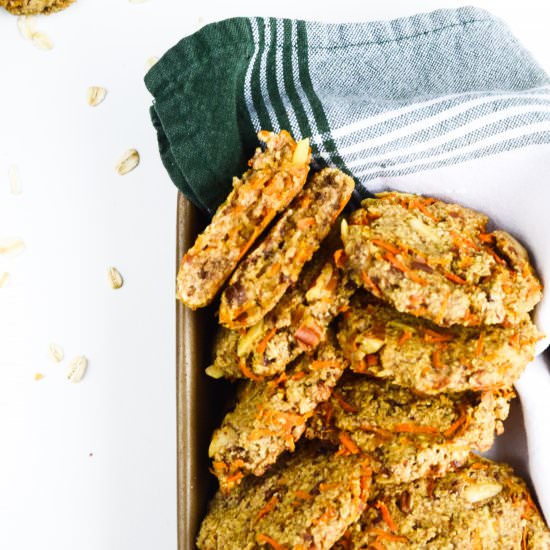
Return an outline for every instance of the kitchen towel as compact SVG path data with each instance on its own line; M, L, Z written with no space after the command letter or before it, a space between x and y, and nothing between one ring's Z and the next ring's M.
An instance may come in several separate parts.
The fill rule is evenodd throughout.
M242 173L257 144L256 131L288 129L296 139L310 137L315 167L335 166L352 175L356 182L355 201L370 193L391 189L424 194L456 202L488 214L497 226L510 232L528 247L543 283L550 281L550 79L498 18L479 8L463 7L389 21L337 24L269 18L235 18L207 25L169 50L146 75L145 82L154 98L150 113L157 132L161 158L174 183L198 207L211 215L231 188L231 176ZM518 386L523 407L529 448L530 473L546 518L550 518L550 439L550 399L541 399L541 388L550 385L550 374L546 362L540 357L527 371ZM535 312L539 328L550 335L550 303L545 298ZM547 337L539 343L539 354L548 344Z

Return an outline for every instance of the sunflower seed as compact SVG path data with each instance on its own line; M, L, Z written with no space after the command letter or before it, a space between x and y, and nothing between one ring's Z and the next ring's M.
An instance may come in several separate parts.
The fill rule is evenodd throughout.
M86 357L82 356L78 356L73 359L69 365L67 372L67 377L70 382L75 383L79 383L85 375L87 369L88 363Z
M50 50L53 48L53 44L50 38L44 33L39 31L33 33L31 38L34 45L38 48L44 50Z
M475 483L465 488L463 494L464 498L471 503L475 503L496 496L503 488L501 484L496 482L481 482L479 483Z
M23 251L25 247L24 243L21 239L15 238L0 238L0 255L7 257L14 257L18 255Z
M18 168L14 165L11 165L8 171L8 177L10 188L10 192L14 195L18 195L22 193L21 181Z
M119 271L114 267L109 267L108 272L109 283L113 289L118 289L122 287L123 283L123 278Z
M205 369L205 373L212 378L217 379L221 378L224 376L224 372L220 369L219 368L214 366L213 364Z
M105 88L98 86L92 86L88 88L87 95L87 101L90 106L96 106L100 104L105 99L107 92Z
M9 280L9 278L10 276L8 272L4 272L0 274L0 288L2 288L6 286Z
M150 57L149 57L146 62L145 67L147 71L158 62L158 57L154 56Z
M17 23L19 31L23 38L27 40L32 40L33 35L36 31L35 26L35 22L36 20L34 16L21 16L17 18Z
M347 221L344 219L342 219L341 226L341 237L344 239L346 239L348 235L349 229Z
M64 353L62 347L54 343L51 343L49 347L49 352L50 356L54 362L58 363L62 361L64 358Z
M137 167L140 161L140 157L138 151L134 149L130 149L126 151L117 164L116 169L119 175L124 175L131 171Z

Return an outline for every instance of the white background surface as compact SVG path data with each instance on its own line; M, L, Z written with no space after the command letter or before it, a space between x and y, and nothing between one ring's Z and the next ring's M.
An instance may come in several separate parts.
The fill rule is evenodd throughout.
M188 2L181 0L153 0L133 5L126 0L80 0L67 11L38 21L37 26L51 37L55 49L41 52L19 35L15 18L0 12L0 236L22 237L27 249L17 259L0 258L0 272L10 272L9 284L0 291L0 548L8 550L129 550L172 549L176 548L175 345L173 283L175 263L175 190L161 164L148 114L150 98L142 82L147 58L161 53L205 22L233 15L274 15L339 21L396 17L437 8L462 5L454 1L319 2L279 2L268 8L261 2ZM505 2L484 0L476 3L502 16L545 68L550 72L550 43L547 37L550 5L542 1ZM64 376L69 359L82 353L89 358L89 372L79 385L70 384ZM139 150L142 164L123 178L113 170L120 155L131 146ZM95 84L108 88L106 102L93 109L86 104L86 88ZM18 165L24 192L19 196L10 195L6 172L12 164ZM114 292L107 283L106 268L114 264L125 277L125 286ZM67 356L62 364L54 364L47 354L50 342L61 344ZM34 382L35 372L45 377Z

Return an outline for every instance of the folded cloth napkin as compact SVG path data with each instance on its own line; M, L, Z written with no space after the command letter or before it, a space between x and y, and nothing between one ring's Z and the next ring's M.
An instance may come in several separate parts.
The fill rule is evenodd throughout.
M543 282L550 281L550 249L546 239L550 232L550 80L502 22L483 10L466 7L382 22L335 24L268 18L237 18L211 24L179 42L146 74L145 83L155 99L150 113L158 135L161 157L173 181L196 206L211 214L231 189L231 177L242 172L257 143L256 131L288 129L296 138L310 137L315 165L334 165L356 178L356 200L370 193L390 189L419 193L457 202L487 213L498 227L508 230L529 248ZM549 369L543 361L530 366L518 386L523 406L530 456L530 473L545 512L550 519L550 437L550 399L544 399L543 387L550 387ZM550 335L550 305L547 298L537 307L537 322L540 329ZM549 344L546 338L539 346L539 354Z

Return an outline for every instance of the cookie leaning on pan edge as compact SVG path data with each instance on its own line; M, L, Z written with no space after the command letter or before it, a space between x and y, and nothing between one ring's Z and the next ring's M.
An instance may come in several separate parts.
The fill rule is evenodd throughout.
M347 365L337 345L334 334L327 341L319 346L313 356L304 355L291 365L287 371L275 379L260 383L251 381L241 390L234 410L226 415L221 426L214 432L208 452L213 461L213 472L218 477L221 491L226 493L241 482L246 474L262 475L270 465L274 464L280 454L287 450L292 452L305 429L307 421L319 403L327 400Z
M263 240L238 266L222 294L219 312L220 324L233 329L243 329L251 326L263 318L278 302L288 287L296 282L305 263L309 261L329 232L334 222L351 197L355 185L353 179L336 169L326 168L313 175Z
M76 0L0 0L0 6L5 8L6 10L15 15L23 15L48 14L62 10L66 8Z
M429 319L442 327L457 324L472 326L487 324L516 323L541 300L541 285L534 273L524 248L508 234L502 231L486 232L487 217L465 207L415 195L391 192L378 194L376 199L366 199L342 227L342 237L349 266L357 282L379 297L389 302L399 311Z
M237 264L278 212L284 210L305 184L311 155L308 139L296 143L287 131L282 130L279 134L262 131L258 133L259 139L267 144L264 152L259 147L249 163L250 169L240 178L233 178L233 189L214 215L211 222L197 238L193 246L187 251L182 259L177 278L176 295L184 304L193 309L206 306L212 301Z

